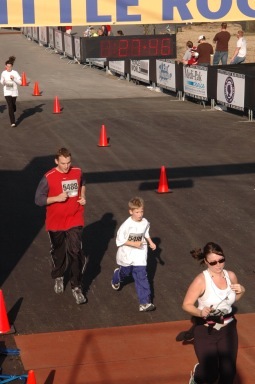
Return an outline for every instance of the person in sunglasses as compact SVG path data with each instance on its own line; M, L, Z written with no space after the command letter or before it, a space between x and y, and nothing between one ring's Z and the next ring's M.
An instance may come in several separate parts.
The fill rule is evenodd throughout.
M207 268L196 277L190 285L186 293L183 303L182 308L195 319L194 336L194 347L198 362L191 373L189 384L212 384L216 382L219 384L233 384L236 372L236 362L238 346L238 339L235 319L232 308L233 304L243 296L245 289L239 282L234 272L225 270L225 257L222 248L216 243L210 242L205 245L203 249L195 249L190 252L192 257L201 262L199 263Z

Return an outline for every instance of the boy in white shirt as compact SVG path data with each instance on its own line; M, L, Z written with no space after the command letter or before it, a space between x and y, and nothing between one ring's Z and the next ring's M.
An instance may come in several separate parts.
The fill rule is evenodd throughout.
M135 197L130 200L128 204L130 216L120 227L117 233L116 242L118 249L116 258L119 268L115 269L111 283L113 290L119 290L121 285L125 278L131 275L133 276L140 305L139 306L139 311L142 312L152 311L156 308L151 302L151 291L146 269L147 265L147 259L148 243L152 250L156 250L156 246L151 239L149 233L150 223L143 217L144 211L144 202L142 198L138 197Z

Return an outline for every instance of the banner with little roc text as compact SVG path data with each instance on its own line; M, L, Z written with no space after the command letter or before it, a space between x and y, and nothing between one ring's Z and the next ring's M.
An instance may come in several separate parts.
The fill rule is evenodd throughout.
M245 90L245 75L237 73L229 72L231 71L218 70L217 77L217 101L228 107L239 110L244 110Z
M183 83L184 93L189 96L202 100L208 100L207 87L208 69L207 67L195 66L183 66Z
M77 26L108 24L110 25L115 24L148 24L202 22L235 21L254 20L255 16L255 7L254 0L0 0L0 27L11 27L34 26L51 26L70 25Z

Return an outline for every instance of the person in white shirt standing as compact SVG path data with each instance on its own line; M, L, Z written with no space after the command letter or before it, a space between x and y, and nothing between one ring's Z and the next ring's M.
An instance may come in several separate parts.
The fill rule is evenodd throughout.
M247 46L245 38L242 36L244 36L244 32L241 30L237 32L237 36L238 40L237 41L237 45L235 51L231 60L230 64L240 64L244 62L246 58Z
M3 88L4 95L8 106L9 115L11 124L11 128L16 126L15 120L16 104L16 100L18 96L18 86L16 85L20 85L22 84L22 80L18 72L14 70L13 69L13 65L16 58L14 56L10 56L8 60L5 63L5 67L6 69L2 72L1 77L1 83L4 87Z

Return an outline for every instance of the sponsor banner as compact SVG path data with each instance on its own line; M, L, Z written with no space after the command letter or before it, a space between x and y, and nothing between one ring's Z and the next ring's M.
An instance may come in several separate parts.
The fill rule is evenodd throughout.
M74 44L75 56L78 61L81 61L81 44L80 37L74 37Z
M98 67L104 68L105 67L105 63L106 59L104 58L91 58L93 59L89 59L89 62L93 65L97 66Z
M68 34L64 34L64 44L65 54L69 57L74 58L74 49L73 40L72 36Z
M168 61L156 60L156 78L157 86L176 92L176 85L175 66L175 61Z
M39 28L37 27L33 27L32 30L32 36L33 40L38 41L39 41Z
M49 45L52 49L53 48L55 47L54 38L54 28L50 27L49 30Z
M109 68L110 70L119 74L125 76L125 61L109 61Z
M244 110L245 88L245 75L243 74L234 73L229 71L218 70L217 77L217 101L231 108L240 110Z
M254 0L143 0L0 0L0 26L18 27L27 26L61 26L72 25L77 26L81 25L124 24L149 24L199 22L212 22L254 20L255 16L255 9Z
M40 43L44 43L42 44L46 45L48 44L48 36L47 27L39 27L39 39Z
M63 35L61 31L54 29L54 39L55 43L54 48L56 48L56 50L62 53L64 52Z
M150 83L149 73L150 61L148 60L131 60L130 70L130 74L131 78L139 80L146 83Z
M184 93L189 96L193 97L197 99L206 100L208 100L207 89L207 85L208 69L207 67L195 66L183 66L183 79Z

